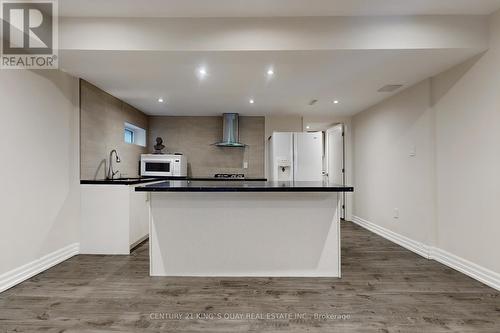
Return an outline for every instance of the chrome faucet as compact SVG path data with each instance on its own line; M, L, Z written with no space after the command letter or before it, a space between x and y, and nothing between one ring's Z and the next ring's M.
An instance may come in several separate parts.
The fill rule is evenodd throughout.
M109 163L108 170L107 179L112 180L114 179L114 176L120 171L113 171L113 162L112 157L114 152L115 156L115 159L116 163L120 163L121 161L115 149L114 149L110 152L109 159Z

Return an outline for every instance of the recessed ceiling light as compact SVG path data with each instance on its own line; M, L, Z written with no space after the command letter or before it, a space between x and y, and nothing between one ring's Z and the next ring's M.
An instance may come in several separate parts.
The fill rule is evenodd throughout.
M333 103L335 104L339 104L339 101L338 100L334 100Z
M254 104L255 103L254 99L250 99L249 102L250 104Z
M208 76L208 72L206 68L204 67L199 67L196 71L196 75L197 75L199 80L203 80Z
M158 102L161 103L165 102L164 101L164 99L160 97L159 99L158 97Z
M269 76L273 76L274 75L274 71L271 67L271 69L268 69L267 74Z

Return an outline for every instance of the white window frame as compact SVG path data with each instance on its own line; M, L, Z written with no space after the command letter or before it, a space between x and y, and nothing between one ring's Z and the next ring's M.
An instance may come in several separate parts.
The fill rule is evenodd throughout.
M146 130L135 125L125 122L124 125L124 133L126 129L127 130L133 132L133 143L129 143L127 142L125 143L137 145L142 147L146 147Z

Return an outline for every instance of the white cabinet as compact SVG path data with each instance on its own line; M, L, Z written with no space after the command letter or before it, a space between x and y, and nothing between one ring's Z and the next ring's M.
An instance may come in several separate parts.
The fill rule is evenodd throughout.
M149 231L149 216L148 193L142 192L135 192L133 185L81 185L81 201L80 254L130 254L130 249L148 237Z

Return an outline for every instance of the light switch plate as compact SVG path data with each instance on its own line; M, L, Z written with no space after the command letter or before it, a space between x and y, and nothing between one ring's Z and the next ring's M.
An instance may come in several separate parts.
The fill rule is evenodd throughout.
M414 144L412 147L411 145L409 156L411 157L415 157L416 155L416 147Z
M246 161L244 162L243 163L243 167L244 169L248 169L248 162Z

